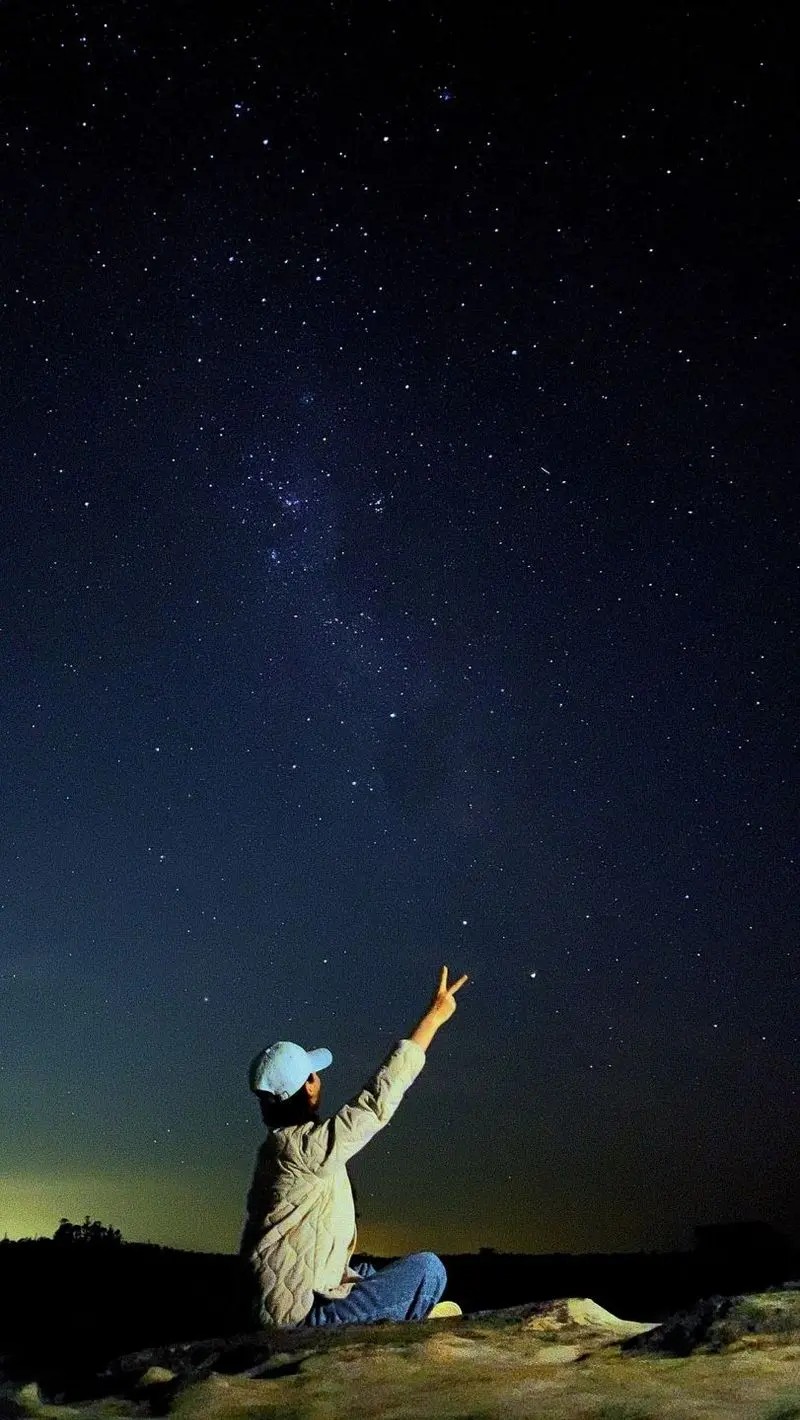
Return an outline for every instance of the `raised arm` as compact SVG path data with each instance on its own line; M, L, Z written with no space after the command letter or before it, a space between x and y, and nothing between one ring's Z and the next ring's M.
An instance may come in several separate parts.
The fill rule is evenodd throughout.
M466 974L450 987L447 983L447 968L443 967L437 989L426 1012L408 1037L399 1040L377 1071L360 1092L329 1120L304 1126L298 1135L298 1150L302 1164L316 1174L326 1174L341 1167L358 1152L390 1121L406 1091L416 1078L425 1064L425 1052L437 1030L456 1010L454 994L468 979Z

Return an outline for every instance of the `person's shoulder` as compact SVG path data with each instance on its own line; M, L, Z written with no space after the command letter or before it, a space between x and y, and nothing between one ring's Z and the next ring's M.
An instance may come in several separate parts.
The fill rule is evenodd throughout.
M275 1131L276 1147L281 1153L302 1155L320 1134L324 1133L329 1123L327 1119L314 1119L295 1124L285 1126Z

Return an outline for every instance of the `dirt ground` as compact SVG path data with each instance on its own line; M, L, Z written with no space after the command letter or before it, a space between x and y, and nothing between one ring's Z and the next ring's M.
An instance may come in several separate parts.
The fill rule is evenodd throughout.
M560 1302L558 1314L500 1326L488 1319L461 1318L408 1327L338 1339L334 1347L273 1354L268 1364L273 1374L260 1378L212 1373L197 1381L176 1387L171 1371L154 1369L140 1378L134 1394L84 1404L58 1405L43 1403L34 1384L20 1389L15 1396L16 1413L46 1420L95 1420L163 1414L187 1420L341 1420L535 1420L800 1420L800 1333L791 1324L773 1332L736 1335L716 1351L702 1347L685 1356L630 1351L621 1345L626 1338L652 1329L644 1324L620 1322L582 1299Z

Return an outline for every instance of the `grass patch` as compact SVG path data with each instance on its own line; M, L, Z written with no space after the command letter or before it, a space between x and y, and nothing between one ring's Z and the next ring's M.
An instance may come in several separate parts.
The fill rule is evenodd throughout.
M763 1415L762 1420L800 1420L800 1391L775 1402Z
M654 1412L648 1408L622 1401L606 1403L596 1412L596 1420L656 1420Z
M737 1301L728 1314L720 1319L712 1328L715 1338L727 1343L738 1339L743 1336L765 1333L780 1335L800 1331L800 1307L785 1294L769 1294L765 1297L745 1298Z

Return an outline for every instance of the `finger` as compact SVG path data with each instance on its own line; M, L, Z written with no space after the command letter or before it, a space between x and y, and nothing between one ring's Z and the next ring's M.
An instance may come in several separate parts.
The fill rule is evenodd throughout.
M469 978L467 974L463 974L458 980L449 987L450 994L454 993L462 987L467 982Z
M441 971L439 985L439 991L447 990L447 966L442 966Z

